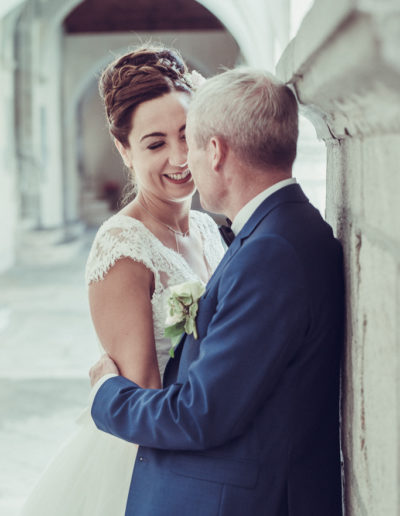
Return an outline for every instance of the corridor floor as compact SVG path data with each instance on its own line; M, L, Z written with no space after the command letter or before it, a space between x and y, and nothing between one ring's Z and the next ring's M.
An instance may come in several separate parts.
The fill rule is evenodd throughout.
M40 248L24 259L29 265L19 265L0 277L0 462L0 515L5 516L16 516L23 501L49 460L66 437L73 431L76 418L85 407L90 388L88 376L88 370L99 354L97 340L90 320L84 276L85 263L94 234L91 230L78 241L60 245L53 254L41 255Z

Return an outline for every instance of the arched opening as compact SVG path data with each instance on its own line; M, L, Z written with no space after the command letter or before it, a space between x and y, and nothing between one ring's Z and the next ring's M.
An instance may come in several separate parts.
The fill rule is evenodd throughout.
M216 17L196 1L186 2L178 1L166 3L160 0L133 3L112 0L102 3L101 8L95 10L93 0L87 0L76 7L64 20L64 105L68 146L65 151L66 175L66 205L73 209L67 216L71 219L80 219L87 225L96 226L110 214L110 208L116 208L115 197L123 188L126 179L122 163L107 132L103 107L96 88L96 83L101 70L113 57L142 42L153 41L178 48L189 65L207 76L217 73L222 66L231 67L241 58L238 45ZM78 212L72 213L75 205Z

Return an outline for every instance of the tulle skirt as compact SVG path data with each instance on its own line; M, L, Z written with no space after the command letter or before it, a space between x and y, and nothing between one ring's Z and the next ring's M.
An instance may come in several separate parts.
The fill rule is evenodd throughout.
M98 430L87 410L79 419L78 427L74 434L66 441L59 452L49 464L22 508L21 516L124 516L133 469L138 446L122 440Z

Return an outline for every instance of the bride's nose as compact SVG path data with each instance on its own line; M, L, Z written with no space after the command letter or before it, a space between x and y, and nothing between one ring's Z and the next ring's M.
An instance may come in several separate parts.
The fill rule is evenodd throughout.
M187 148L186 144L180 144L171 149L169 156L169 162L171 166L180 167L180 168L187 167Z

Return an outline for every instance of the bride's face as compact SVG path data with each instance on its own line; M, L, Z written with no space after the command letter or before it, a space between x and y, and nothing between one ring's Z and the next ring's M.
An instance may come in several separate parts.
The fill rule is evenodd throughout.
M195 186L187 165L187 147L185 135L187 109L190 101L190 96L186 93L174 91L152 100L141 103L133 113L132 129L128 139L130 147L123 147L118 141L116 144L127 166L133 168L139 192L149 196L168 201L179 201L187 198L195 192Z

